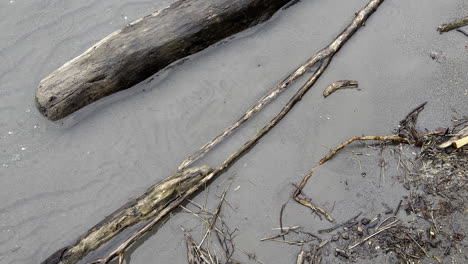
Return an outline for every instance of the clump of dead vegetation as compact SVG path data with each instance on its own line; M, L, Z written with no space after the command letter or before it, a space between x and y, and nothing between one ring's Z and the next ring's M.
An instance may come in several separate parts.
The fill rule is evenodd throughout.
M354 137L335 148L330 150L329 154L317 163L296 188L293 198L319 216L321 215L331 222L335 221L328 212L314 204L311 198L302 193L303 188L318 166L324 164L352 142L374 140L381 141L380 147L391 147L391 143L399 143L391 149L398 161L401 173L396 179L408 190L408 194L395 202L394 208L384 204L385 210L371 218L362 217L362 212L347 221L310 235L317 239L306 243L289 238L301 234L300 227L283 232L278 236L288 236L288 244L301 246L301 250L297 256L297 264L311 263L316 264L321 263L323 258L335 256L341 262L354 262L360 259L375 259L379 257L389 263L462 263L466 221L466 205L468 186L468 149L465 145L467 128L459 128L468 122L466 118L459 120L453 129L439 129L433 132L421 132L416 127L418 115L424 108L425 103L412 110L401 122L395 135L387 136L368 136ZM409 145L409 149L414 155L406 155L403 145Z

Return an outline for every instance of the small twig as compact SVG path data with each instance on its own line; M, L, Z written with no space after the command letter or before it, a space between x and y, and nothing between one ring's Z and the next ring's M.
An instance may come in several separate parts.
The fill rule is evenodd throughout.
M349 89L358 88L358 82L353 80L340 80L331 84L324 90L323 95L325 97L329 96L331 94L340 89Z
M282 240L276 239L269 239L268 241L278 242L287 244L292 245L302 246L303 245L312 241L314 240L293 241Z
M394 215L395 216L398 214L401 207L401 205L403 201L404 200L400 200L395 210Z
M348 247L348 250L352 250L354 248L358 246L375 236L387 230L396 226L396 222L397 223L400 221L397 219L389 224L385 227L366 237L357 243L352 246Z
M461 33L467 37L468 37L468 33L465 31L461 29L456 29L456 31Z
M292 231L294 231L300 228L298 227L296 228L291 228L287 230L280 233L280 234L265 238L260 239L260 241L265 241L275 239L279 237L283 237L283 241L284 240L284 236L288 234Z
M299 226L293 226L291 227L286 227L280 228L282 227L273 228L270 230L281 230L281 229L285 230L292 229L297 229L301 227Z
M323 209L315 205L310 201L303 199L298 196L302 194L302 191L309 179L317 169L321 165L325 163L329 160L338 152L343 149L350 144L355 141L364 141L369 140L384 141L388 141L408 143L413 143L409 140L398 136L393 135L391 136L368 136L354 137L346 141L341 144L336 148L331 150L328 154L317 163L303 179L297 188L293 195L294 200L303 205L309 208L313 211L317 213L322 214L329 222L334 222L334 219Z
M280 210L280 214L279 218L280 228L281 233L285 232L283 230L283 216L284 210L287 204L287 202L283 204ZM282 235L282 239L285 240L284 235Z
M427 257L430 257L426 250L418 243L417 242L417 241L413 239L413 238L410 234L406 234L418 247L422 250Z
M204 242L206 238L209 234L213 228L220 213L223 202L224 202L225 196L230 186L230 184L223 193L220 199L220 201L213 215L212 220L204 236L198 246L199 249Z
M356 220L362 213L362 211L355 216L347 221L341 224L339 224L327 229L323 229L318 231L319 234L325 233L329 233L343 226L345 226L351 222Z
M305 260L306 252L303 250L301 250L301 251L298 255L297 257L296 264L304 264Z
M446 24L439 26L437 30L442 33L443 32L447 32L458 28L463 26L468 25L468 16L463 18L462 18Z

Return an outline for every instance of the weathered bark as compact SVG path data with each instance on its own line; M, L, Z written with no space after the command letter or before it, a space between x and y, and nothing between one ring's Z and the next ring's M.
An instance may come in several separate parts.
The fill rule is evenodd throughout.
M325 97L326 97L333 93L337 90L342 89L349 89L358 88L358 82L353 80L340 80L331 84L324 90L323 95Z
M202 167L192 168L179 172L150 187L144 194L131 201L110 215L91 229L73 244L57 251L53 255L43 262L43 264L58 264L75 263L87 254L100 246L114 237L126 228L150 219L169 204L192 187L212 171L207 165Z
M65 64L41 81L36 93L36 102L40 112L52 120L58 120L101 98L130 87L142 81L175 61L200 51L221 40L268 19L279 9L292 0L180 0L167 8L138 20L111 34L96 44L81 55Z

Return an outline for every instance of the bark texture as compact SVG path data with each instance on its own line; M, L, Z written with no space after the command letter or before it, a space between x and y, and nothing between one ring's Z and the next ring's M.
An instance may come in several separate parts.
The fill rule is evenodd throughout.
M43 264L69 264L78 262L83 257L114 237L126 228L150 219L174 200L184 193L197 183L212 171L207 165L201 167L191 168L177 173L152 186L143 194L137 198L131 201L107 217L88 231L85 235L80 238L73 244L64 248L59 250L43 262Z
M42 80L36 92L36 104L41 113L52 120L59 120L87 105L113 93L129 88L147 78L175 61L200 51L221 40L268 19L279 9L292 0L179 0L167 8L140 19L111 34L93 46L81 55L68 62Z

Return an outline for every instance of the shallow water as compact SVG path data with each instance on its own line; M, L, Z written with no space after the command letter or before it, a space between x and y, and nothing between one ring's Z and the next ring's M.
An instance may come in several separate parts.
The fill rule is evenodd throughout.
M232 122L268 90L308 57L329 43L368 1L353 1L303 1L279 13L271 20L221 45L217 45L133 88L112 96L86 108L61 122L53 123L42 117L35 108L33 98L35 89L42 78L111 32L138 18L168 5L171 1L100 1L17 0L0 2L0 166L0 263L38 263L58 249L70 243L104 217L157 181L174 172L181 161ZM240 229L234 243L265 263L292 263L300 248L271 242L259 242L260 238L270 235L272 227L278 227L280 206L290 198L294 184L327 152L326 146L334 146L353 135L389 135L402 118L419 103L429 101L420 118L420 126L430 129L451 125L451 119L468 114L468 38L457 32L438 34L437 25L468 14L467 0L395 0L386 1L337 55L326 72L295 109L252 150L212 184L210 203L216 204L214 193L218 184L224 189L228 178L234 176L233 186L241 188L229 193L227 198L233 209L226 207L223 216L230 226ZM403 191L401 185L393 184L391 171L383 180L379 178L378 151L373 156L360 158L362 169L350 153L345 153L317 171L317 176L305 190L328 210L335 204L333 214L338 221L348 219L359 210L370 216L382 209L381 201L397 204ZM157 232L131 251L130 263L185 263L185 244L179 225L200 231L200 223L189 214L176 214ZM232 137L198 163L214 166L264 125L282 106L294 91L293 86ZM304 208L290 202L285 212L285 225L301 225L313 232L330 225L314 217ZM357 79L363 91L349 90L338 91L325 100L321 95L324 88L339 79ZM431 51L442 54L438 61L430 59ZM249 263L246 255L238 254L237 259ZM360 177L362 171L367 172L367 178ZM195 200L205 200L203 193Z

